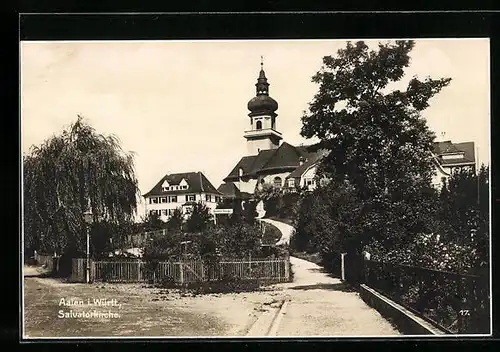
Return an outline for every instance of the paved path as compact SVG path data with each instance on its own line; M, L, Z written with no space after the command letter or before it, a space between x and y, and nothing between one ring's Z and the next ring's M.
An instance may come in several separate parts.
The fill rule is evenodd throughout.
M275 226L281 231L282 235L281 239L275 244L278 245L289 245L290 241L290 237L292 236L294 229L292 226L282 222L274 220L268 219L260 219L260 221L263 221L271 224Z
M279 336L375 336L400 335L400 332L396 329L374 309L368 306L350 286L343 283L340 279L332 277L319 266L311 262L294 257L290 257L294 278L293 283L279 284L284 290L283 295L289 299L276 318L277 322L272 329L272 335ZM282 237L276 244L289 244L290 238L294 230L292 226L275 220L267 219L260 219L276 226L282 233Z
M322 268L315 264L295 257L290 257L294 274L294 282L283 284L284 292L289 300L280 319L279 324L275 329L275 336L374 336L401 335L398 331L375 310L370 307L360 298L358 293L337 279L324 272Z

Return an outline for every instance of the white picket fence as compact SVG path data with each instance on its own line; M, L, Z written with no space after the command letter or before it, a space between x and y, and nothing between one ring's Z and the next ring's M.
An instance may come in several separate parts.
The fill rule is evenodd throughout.
M210 265L200 260L194 260L163 262L159 262L154 270L147 270L146 262L140 261L90 261L90 281L95 282L141 282L150 281L159 282L163 280L168 280L178 284L184 284L209 281L219 281L229 277L244 280L256 280L278 282L290 282L290 265L289 258L284 259L254 259L250 260L232 259L221 260ZM85 282L86 272L86 259L77 258L73 260L72 282Z

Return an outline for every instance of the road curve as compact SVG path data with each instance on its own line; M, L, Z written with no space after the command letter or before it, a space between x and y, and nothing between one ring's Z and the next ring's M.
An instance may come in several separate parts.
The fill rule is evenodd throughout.
M289 245L291 236L293 235L294 231L294 230L293 226L287 224L279 221L263 218L258 220L265 222L266 222L275 226L279 229L282 234L281 238L279 240L276 244L277 245Z

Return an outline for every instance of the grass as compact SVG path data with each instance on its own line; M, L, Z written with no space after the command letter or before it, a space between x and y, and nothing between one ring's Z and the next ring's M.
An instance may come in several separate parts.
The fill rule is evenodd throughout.
M318 265L322 265L323 263L322 259L319 253L296 252L295 252L292 252L291 255L300 259L301 259L314 263Z
M280 239L282 235L280 230L275 226L269 223L263 222L263 225L265 228L262 240L263 245L274 245Z

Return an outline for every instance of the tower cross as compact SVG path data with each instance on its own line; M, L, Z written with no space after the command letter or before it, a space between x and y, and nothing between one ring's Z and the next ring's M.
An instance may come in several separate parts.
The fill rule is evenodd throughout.
M263 57L261 54L261 69L263 69Z

